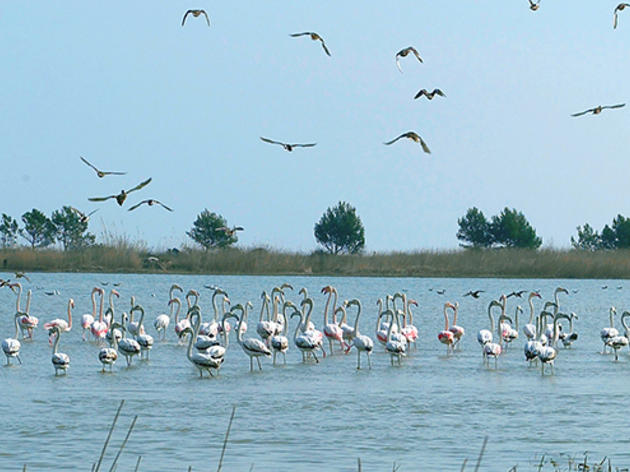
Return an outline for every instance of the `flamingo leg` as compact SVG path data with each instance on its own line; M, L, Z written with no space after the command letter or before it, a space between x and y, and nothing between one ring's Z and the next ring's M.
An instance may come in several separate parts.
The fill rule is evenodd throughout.
M330 337L328 340L329 341L330 353L331 356L334 355L333 345L332 340Z
M357 358L358 362L357 366L357 370L360 370L360 358L361 360L360 354L360 350L357 349Z
M319 361L315 353L316 352L312 352L312 354L317 364L318 362L319 364Z
M276 363L276 355L277 353L274 349L273 356L273 364L275 367Z
M259 370L262 370L261 362L259 357L256 357L256 359L258 364Z

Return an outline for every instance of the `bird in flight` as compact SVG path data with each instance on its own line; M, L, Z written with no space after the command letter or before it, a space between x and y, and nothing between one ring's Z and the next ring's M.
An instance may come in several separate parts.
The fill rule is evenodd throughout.
M93 214L98 211L98 209L94 210L86 215L87 214L85 214L79 210L73 207L70 207L71 210L79 216L79 221L82 223L86 223L89 221L89 217Z
M480 297L480 294L486 292L483 290L478 290L474 291L469 291L465 294L462 296L471 296L476 299Z
M424 140L416 133L411 131L404 133L392 140L383 144L390 145L402 138L407 138L417 143L420 143L424 152L430 154L431 152Z
M613 21L613 28L616 29L618 22L618 12L623 11L626 7L630 7L630 3L619 3L614 10Z
M237 231L243 231L244 229L243 227L239 226L235 226L231 228L225 227L221 227L217 228L217 231L222 231L229 237L233 237Z
M294 148L299 147L312 147L316 145L316 143L298 144L289 144L276 141L264 137L260 137L261 140L267 143L276 144L280 145L286 150L290 152L293 151Z
M293 37L310 36L311 39L315 41L320 41L321 44L325 52L328 56L331 56L331 54L325 43L323 39L318 33L312 32L303 32L301 33L294 33L289 36Z
M514 291L507 295L506 298L509 298L513 296L520 298L522 298L522 295L527 291L525 290L520 290L518 291Z
M120 207L122 206L127 197L129 193L141 189L147 185L151 182L152 178L150 178L145 181L139 184L131 189L126 191L122 189L119 194L115 195L111 195L106 197L93 197L87 199L90 201L99 202L109 200L107 199L115 198Z
M191 14L196 18L203 14L204 15L207 22L207 25L210 26L210 21L206 12L202 9L189 9L185 14L182 20L182 26L184 26L186 19L189 14Z
M18 280L20 278L24 278L29 282L31 282L30 278L23 272L15 272L15 276Z
M621 103L621 104L602 106L601 105L581 112L575 113L570 116L575 117L576 117L584 115L588 113L592 113L594 115L599 114L605 109L613 109L620 108L625 106L625 103Z
M535 11L539 9L540 3L541 0L539 0L536 2L532 1L534 0L529 0L529 6L530 10Z
M401 73L403 72L401 67L400 64L400 57L406 57L409 53L413 53L415 55L419 62L423 63L423 61L418 52L415 48L410 46L399 51L396 55L396 64Z
M158 201L154 199L146 199L134 205L127 210L130 211L134 210L144 204L147 204L148 206L159 205L166 209L167 210L172 212L173 210L159 201Z
M126 175L126 172L103 171L102 171L97 168L83 157L81 155L80 158L83 162L94 170L99 178L103 178L107 175Z
M444 97L446 97L442 90L438 89L434 89L431 93L425 89L421 89L414 97L414 99L417 99L421 97L421 96L425 96L428 100L431 100L437 95Z

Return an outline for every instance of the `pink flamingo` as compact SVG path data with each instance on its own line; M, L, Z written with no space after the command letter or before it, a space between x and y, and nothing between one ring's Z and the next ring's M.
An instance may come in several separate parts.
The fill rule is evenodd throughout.
M418 336L418 330L413 323L413 314L411 310L410 305L418 306L418 302L416 300L412 299L407 300L405 294L403 294L403 302L406 307L405 314L403 318L403 324L402 333L406 338L408 343L414 345L414 350L417 349L416 343Z
M495 359L495 370L497 367L498 357L501 355L503 350L501 345L497 343L489 342L483 345L483 352L486 365L489 365L489 358L492 357ZM502 330L501 325L504 324L503 321L506 320L512 323L512 320L504 314L501 314L498 321L497 333L500 340L502 337ZM489 316L490 312L491 305L489 308Z
M72 316L71 309L74 308L75 304L74 300L71 297L68 302L67 313L67 321L63 319L57 318L52 320L48 322L43 325L44 329L49 330L49 334L53 329L53 328L57 328L60 332L67 332L71 330L72 326ZM52 338L49 336L49 342L52 342Z
M453 324L449 327L449 331L453 332L454 339L453 350L458 346L461 339L465 333L465 331L463 327L457 325L457 320L458 314L459 304L457 301L453 306L454 315L453 316Z
M33 331L38 325L39 321L37 317L30 315L30 307L31 297L32 293L30 289L27 292L27 298L26 303L25 314L19 318L19 323L23 333L25 329L27 331L29 340L33 338Z
M177 334L180 343L187 333L187 332L192 330L188 316L185 317L181 320L179 320L179 314L181 310L181 300L177 297L175 297L169 301L169 306L176 303L177 307L175 313L174 325L174 329L176 336Z
M90 330L96 341L104 339L107 333L108 329L108 325L103 320L103 311L104 293L104 289L98 288L98 292L101 297L100 301L99 310L99 319L93 322L91 326L90 325Z
M449 302L445 302L443 313L445 321L445 328L438 333L438 339L441 343L446 344L447 348L447 355L450 353L453 346L454 340L454 336L453 332L449 330L449 321L447 311L448 307L456 311L456 306Z
M333 295L337 298L336 292L332 286L327 286L321 289L321 292L329 295L325 305L324 314L324 326L323 330L325 337L329 340L330 354L334 355L333 345L333 341L338 341L343 349L344 345L343 338L343 332L336 321L336 310L333 314L333 322L328 324L328 309Z
M85 337L86 333L90 331L91 326L95 319L96 315L96 299L95 301L96 294L99 290L99 287L94 287L91 293L92 309L92 314L83 314L81 318L82 334L82 338L85 342Z

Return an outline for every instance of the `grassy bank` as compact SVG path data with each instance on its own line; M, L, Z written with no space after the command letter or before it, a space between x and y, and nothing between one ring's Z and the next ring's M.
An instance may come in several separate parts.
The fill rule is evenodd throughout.
M284 252L261 248L245 250L231 249L216 251L186 250L179 252L150 252L146 249L125 244L116 246L98 246L76 251L16 249L0 251L0 270L9 271L148 273L291 275L440 277L499 277L522 278L630 278L630 251L624 250L591 252L568 250L547 250L424 251L405 253L378 253L366 255L339 256L317 253L309 254Z

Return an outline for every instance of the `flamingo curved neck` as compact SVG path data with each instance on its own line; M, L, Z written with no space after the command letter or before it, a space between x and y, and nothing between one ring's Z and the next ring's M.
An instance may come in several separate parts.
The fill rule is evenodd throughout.
M177 297L173 299L171 305L177 305L177 308L175 312L175 321L176 325L178 323L178 319L181 308L181 301Z
M531 294L529 298L528 302L530 309L530 314L528 323L531 324L533 323L534 315L534 311L533 298L536 296L532 294Z
M16 302L16 311L18 312L22 311L20 309L20 303L22 291L22 285L18 282L17 281L14 285L18 287L18 290Z
M53 354L54 356L57 352L58 346L60 339L61 335L61 331L59 329L55 329L54 332L56 334L53 346Z
M96 294L98 290L93 290L91 295L92 307L92 317L95 318L96 316Z
M198 311L194 311L191 315L191 324L193 328L193 332L189 339L187 351L187 355L188 359L192 362L192 347L193 343L197 338L200 327L201 321L201 316ZM192 320L194 316L194 322Z
M328 297L325 305L324 314L324 325L327 325L328 323L328 311L330 303L332 299L333 293L332 289L328 291Z
M445 304L443 312L445 321L445 326L444 330L447 331L449 327L449 322L448 318L447 309L450 308L450 304Z
M101 296L99 307L99 322L102 322L103 320L103 308L104 296L104 292L99 292L99 293Z
M310 297L304 305L308 305L308 311L303 319L303 326L304 330L306 330L310 321L310 319L313 309L313 302L311 298Z
M29 289L27 292L26 303L25 312L27 315L28 316L30 312L30 307L32 291Z
M362 308L361 304L357 301L358 302L353 303L357 305L357 313L355 318L354 329L354 336L357 337L360 335L359 328L359 319L361 314Z
M298 324L296 326L294 333L294 343L298 344L297 343L298 334L300 330L300 328L305 322L303 313L297 310L295 310L291 317L292 318L295 316L299 316L300 320Z

